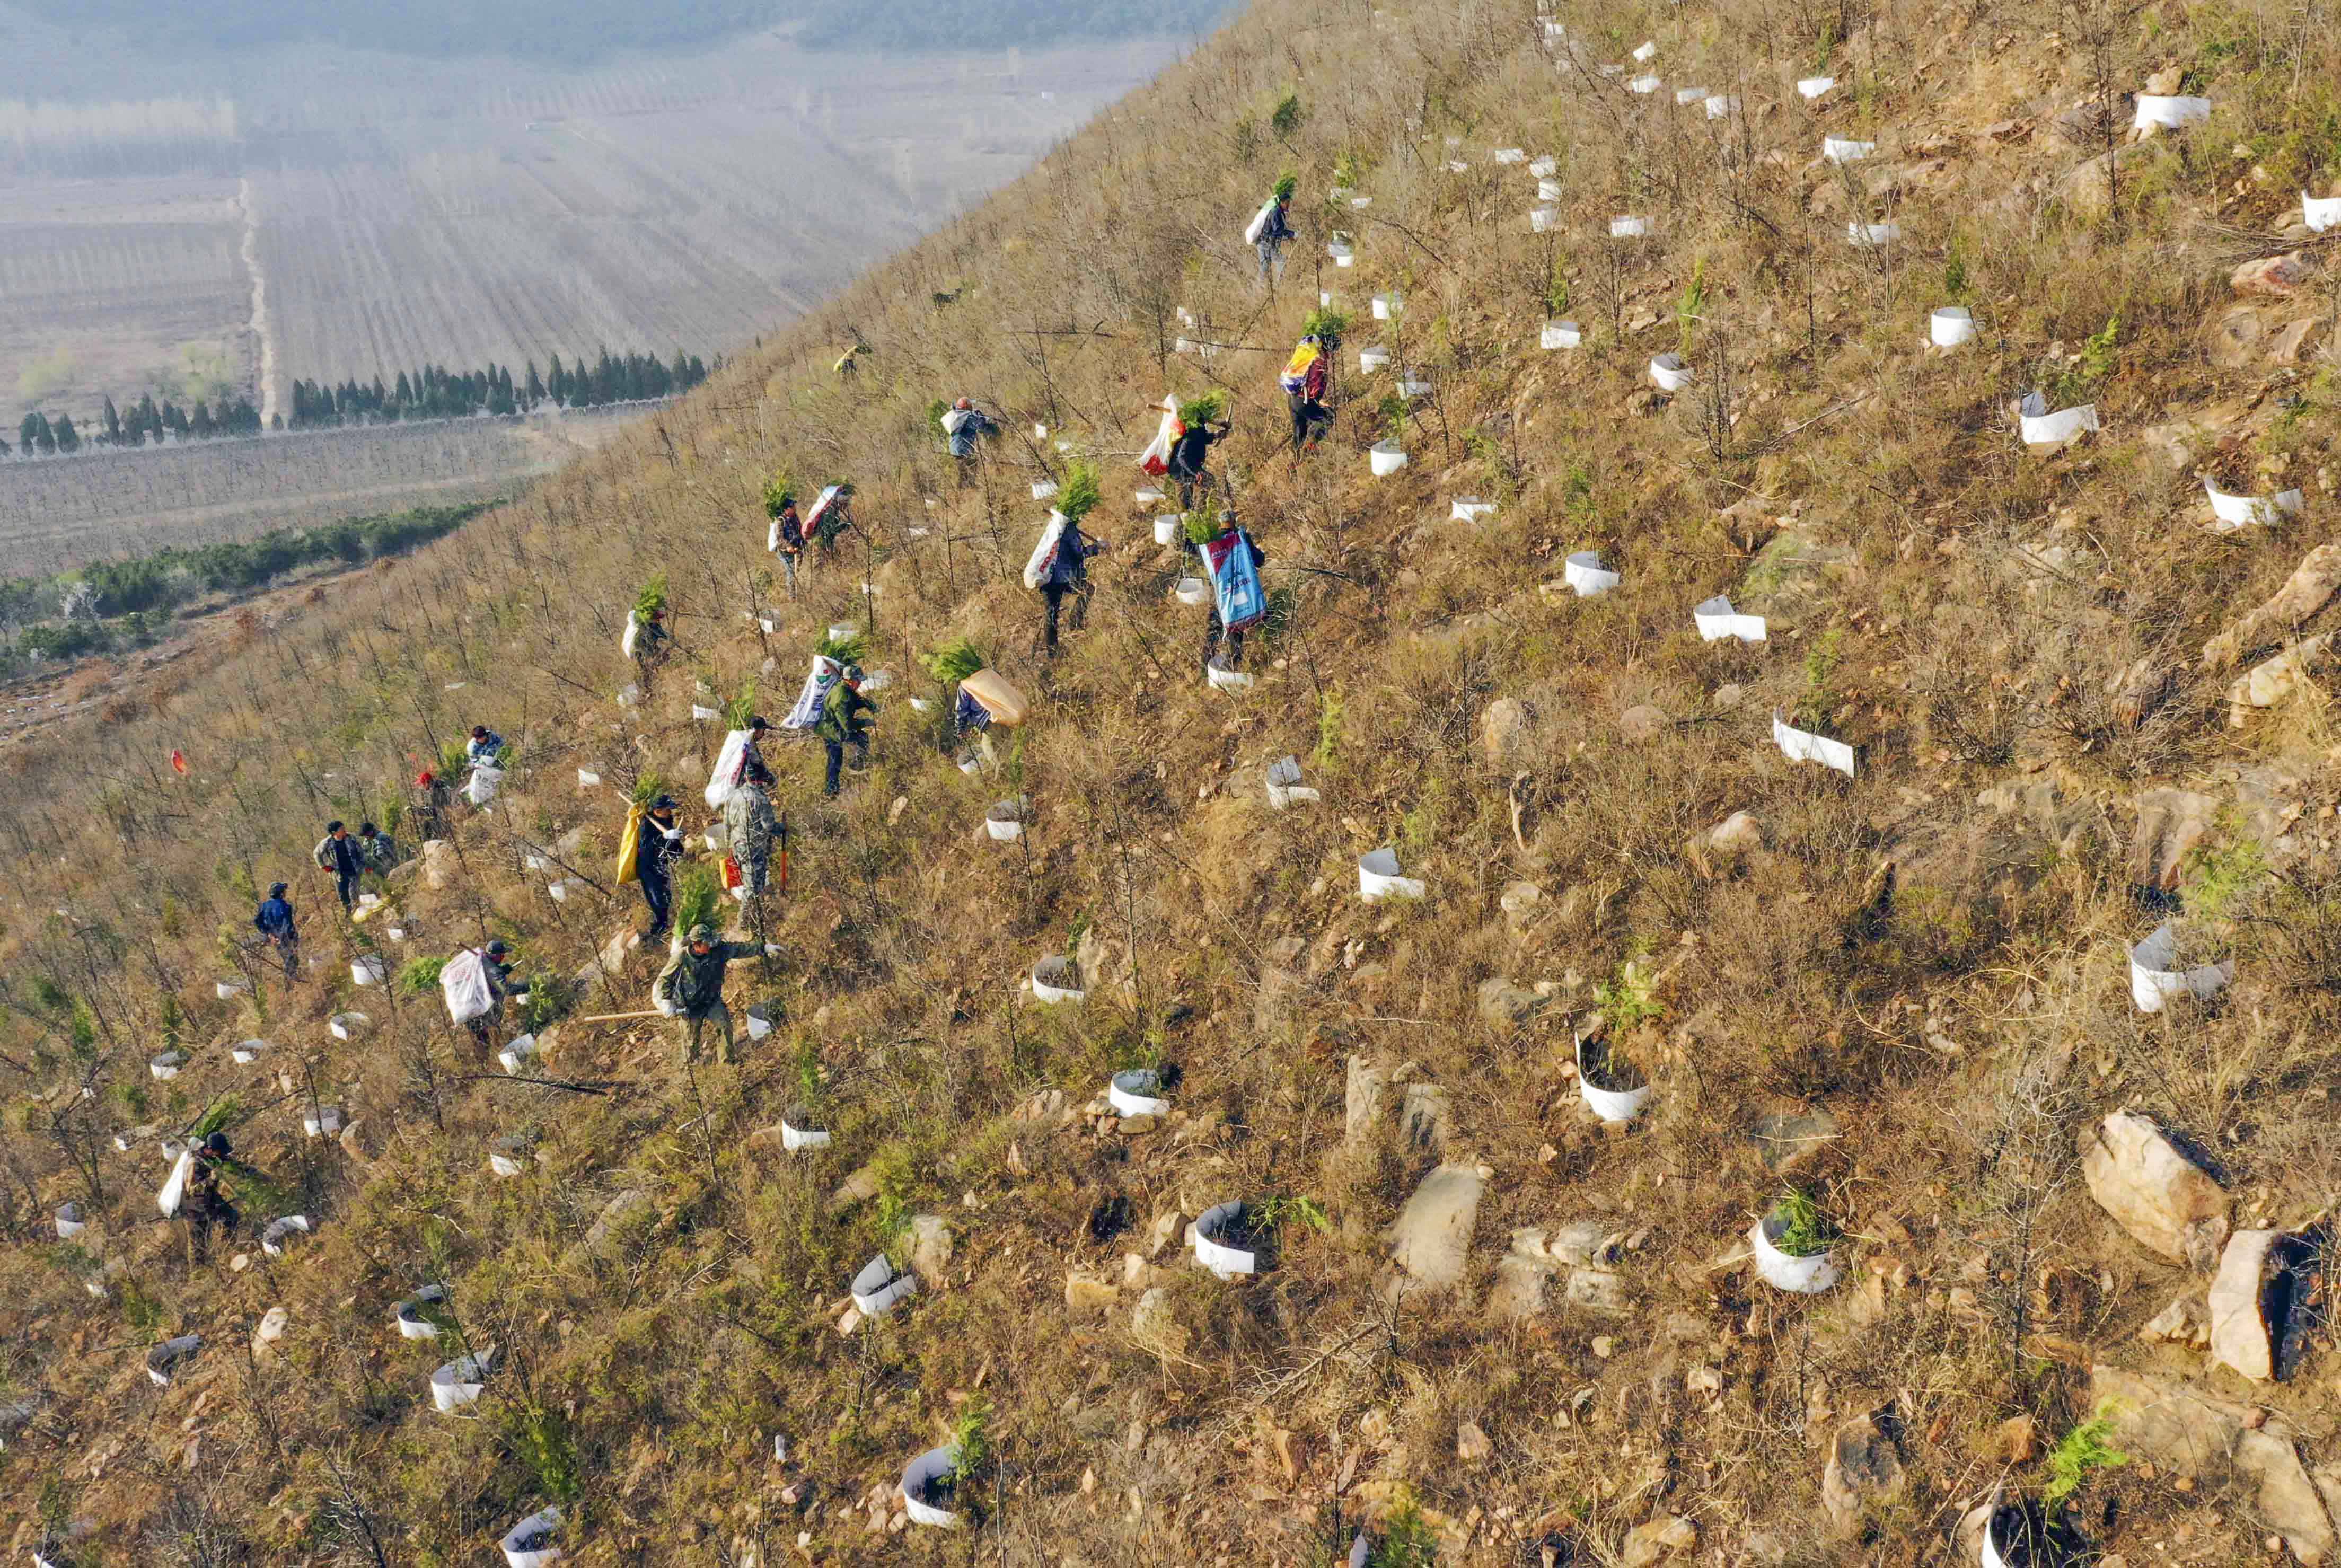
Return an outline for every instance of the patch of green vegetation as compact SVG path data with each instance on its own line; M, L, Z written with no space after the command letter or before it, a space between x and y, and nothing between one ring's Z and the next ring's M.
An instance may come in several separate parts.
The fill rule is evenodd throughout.
M2042 1487L2042 1503L2052 1508L2065 1502L2097 1471L2127 1465L2130 1455L2113 1448L2108 1441L2113 1432L2112 1405L2109 1402L2100 1404L2089 1418L2077 1424L2059 1440L2048 1455L2049 1478Z
M1772 1244L1782 1253L1792 1257L1809 1257L1828 1252L1836 1243L1842 1233L1824 1214L1810 1194L1800 1188L1789 1188L1775 1205L1773 1214L1782 1222L1780 1232Z
M398 972L395 982L402 993L409 995L423 995L437 987L447 958L443 956L420 956L407 962Z
M1619 965L1615 978L1609 982L1597 983L1594 989L1596 1009L1605 1023L1610 1038L1617 1039L1643 1024L1663 1017L1666 1008L1655 997L1655 980L1636 960L1629 959Z

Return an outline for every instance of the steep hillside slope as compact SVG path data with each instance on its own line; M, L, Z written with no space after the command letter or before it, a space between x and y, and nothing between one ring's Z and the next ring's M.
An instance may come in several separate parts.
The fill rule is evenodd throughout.
M2329 1558L2341 1464L2320 1260L2336 1176L2332 737L2318 673L2334 586L2329 247L2296 222L2334 174L2333 50L2287 11L1588 5L1546 25L1519 6L1266 3L996 199L626 441L118 721L24 760L7 797L4 1538L61 1563L470 1563L551 1502L568 1563L1391 1563L2060 1562L2077 1539L2131 1563ZM791 825L791 886L750 923L782 956L735 966L730 1000L780 1020L734 1065L684 1066L643 998L657 959L612 938L642 916L609 874L627 787L655 771L698 827L720 697L784 710L825 627L853 618L892 674L872 767L822 803L817 748L771 747ZM1234 693L1201 680L1200 621L1133 490L1159 397L1231 394L1218 467L1266 551L1274 612ZM517 769L365 926L337 932L304 854L326 818L371 814L475 721L511 738ZM238 1151L314 1228L270 1256L248 1230L202 1269L154 1213L158 1145L224 1096ZM520 948L543 1054L508 1079L422 994L347 983L371 948L393 970L493 934ZM1020 571L1042 517L1028 486L1102 461L1095 603L1051 663ZM967 636L1037 710L966 776L920 654ZM765 553L762 486L783 471L802 489L851 479L862 527L790 596ZM1331 439L1296 465L1274 377L1321 288L1350 313ZM316 968L289 989L242 948L256 888L295 882ZM682 648L633 705L619 631L644 581L664 572ZM961 1441L962 1533L911 1524L896 1481L915 1455ZM1283 287L1263 293L1240 226L1283 168L1303 189ZM970 483L938 449L934 402L965 392L1004 411L1008 431ZM1260 1269L1224 1280L1196 1265L1185 1227L1239 1201ZM849 1282L882 1251L922 1283L882 1318L848 1311ZM475 1404L436 1413L432 1368L493 1344L501 1361ZM2013 403L2029 389L2097 424L2059 450L2027 443ZM403 1338L392 1306L433 1280L451 1287L436 1339ZM1386 847L1425 897L1363 902L1359 858ZM1159 1067L1168 1107L1108 1107L1110 1073ZM1087 999L1046 1005L1027 977L1070 952ZM1266 767L1290 754L1320 799L1270 809ZM1720 596L1767 637L1705 639L1693 610ZM2134 117L2201 95L2208 121L2133 139ZM186 1333L204 1341L158 1388L140 1357ZM1930 312L1957 304L1975 341L1930 349ZM986 808L1022 793L1030 826L996 841ZM1652 1093L1629 1124L1590 1114L1640 1084Z

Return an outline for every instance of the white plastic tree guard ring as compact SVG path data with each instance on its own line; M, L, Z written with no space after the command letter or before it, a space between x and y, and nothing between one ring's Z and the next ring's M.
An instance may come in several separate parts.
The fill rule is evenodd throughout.
M1176 543L1182 521L1177 515L1166 515L1154 518L1152 530L1155 544L1166 546Z
M1689 384L1693 377L1693 371L1678 352L1669 352L1653 357L1649 363L1649 374L1655 384L1661 390L1669 393L1681 391Z
M1703 641L1710 642L1734 638L1748 644L1768 640L1768 628L1765 617L1736 613L1727 596L1717 596L1694 606L1694 623Z
M1877 143L1827 135L1824 139L1821 156L1828 163L1840 165L1870 158L1877 151Z
M579 885L567 878L563 878L547 883L546 891L549 897L557 902L565 902L573 887Z
M1594 551L1579 551L1567 556L1564 565L1564 581L1579 598L1594 597L1616 588L1622 582L1622 575L1602 566L1599 553Z
M1060 491L1057 482L1051 480L1041 480L1031 482L1030 487L1031 498L1035 501L1046 501L1054 497Z
M919 697L911 697L907 700L913 711L925 712L931 710L931 704L929 700Z
M1636 64L1646 64L1655 57L1658 48L1654 40L1647 40L1631 52L1630 57Z
M1973 342L1977 337L1977 329L1971 312L1967 307L1953 305L1935 309L1929 316L1929 340L1932 346L1944 348L1958 346Z
M1161 1097L1161 1073L1155 1068L1133 1068L1115 1073L1110 1078L1107 1089L1108 1103L1120 1116L1166 1116L1171 1107L1169 1100Z
M1550 205L1539 205L1530 210L1529 216L1533 233L1541 233L1556 231L1561 227L1562 218L1559 207Z
M1818 98L1830 91L1837 84L1834 76L1813 76L1800 79L1795 84L1799 95L1808 101Z
M598 787L603 781L598 772L580 767L577 770L578 786L582 789ZM765 619L761 623L764 630L769 633L774 630L773 622Z
M1650 232L1649 219L1640 215L1623 214L1613 216L1609 222L1609 234L1612 239L1648 237Z
M1553 178L1558 174L1559 163L1555 157L1549 155L1537 157L1529 165L1529 173L1541 182Z
M1211 689L1232 693L1250 690L1256 682L1250 672L1223 667L1216 663L1206 665L1207 683Z
M385 934L394 942L403 942L407 939L408 932L407 928L402 926L393 926L385 928Z
M908 1517L914 1523L929 1528L957 1529L961 1523L960 1513L933 1500L950 1494L950 1479L958 1464L959 1454L955 1446L943 1446L925 1452L911 1461L902 1473L899 1486Z
M67 1202L56 1211L54 1221L56 1236L62 1240L72 1240L83 1234L87 1227L83 1216L83 1212L77 1202Z
M858 634L859 629L853 622L829 623L827 630L827 638L838 641L849 640Z
M443 1304L447 1298L446 1287L442 1284L433 1284L424 1286L414 1295L397 1303L393 1310L393 1319L402 1338L412 1340L427 1340L441 1337L442 1330L439 1325L422 1315L422 1309L428 1305Z
M1161 504L1165 500L1165 492L1158 488L1148 486L1139 488L1133 491L1134 503L1143 508Z
M983 759L980 752L971 751L959 759L956 765L963 775L975 776L982 770L984 764Z
M1410 369L1402 374L1399 383L1399 390L1401 395L1410 400L1418 400L1430 396L1434 389L1431 382L1419 372Z
M365 954L351 961L350 971L353 983L362 987L380 986L387 979L387 962L378 955Z
M558 1505L551 1505L522 1520L501 1538L499 1544L509 1568L550 1568L563 1558L563 1549L553 1542L563 1519Z
M145 1360L147 1374L155 1387L168 1387L172 1383L176 1367L200 1351L203 1342L201 1335L190 1334L164 1340L151 1349Z
M334 1014L329 1020L328 1028L335 1038L346 1041L355 1037L370 1028L372 1021L369 1015L353 1011Z
M1766 1230L1772 1222L1768 1216L1752 1224L1748 1236L1759 1277L1775 1288L1789 1294L1818 1295L1828 1290L1841 1277L1833 1249L1808 1256L1794 1256L1781 1250Z
M1599 1088L1592 1084L1585 1070L1584 1041L1579 1036L1575 1046L1580 1097L1589 1110L1602 1122L1617 1124L1629 1123L1643 1114L1653 1094L1653 1086L1647 1084L1630 1090L1613 1090Z
M306 1235L312 1232L312 1225L304 1215L290 1215L278 1217L268 1225L262 1233L261 1243L264 1254L271 1256L282 1256L291 1236L296 1233Z
M832 1135L828 1131L812 1126L812 1113L799 1108L792 1108L783 1114L781 1123L783 1150L792 1153L828 1147L832 1140Z
M2128 950L2132 1000L2141 1013L2157 1014L2170 998L2187 994L2201 1001L2216 994L2232 981L2236 966L2233 959L2191 968L2177 967L2177 933L2174 923L2166 921Z
M1560 181L1550 178L1539 178L1537 199L1541 203L1557 203L1562 199L1563 194Z
M1348 268L1354 265L1355 254L1353 247L1347 243L1340 242L1332 242L1328 244L1328 253L1339 268Z
M1517 164L1526 162L1527 155L1524 149L1517 147L1496 149L1491 154L1492 161L1499 164Z
M2085 404L2052 412L2048 412L2044 395L2034 391L2026 394L2018 407L2019 435L2026 445L2035 447L2057 446L2085 432L2094 432L2101 429L2096 405Z
M1200 606L1210 603L1212 591L1208 581L1202 578L1187 577L1180 579L1174 589L1174 596L1180 603L1190 606Z
M722 720L722 714L720 709L694 703L690 711L693 720L704 722Z
M1378 347L1360 347L1359 357L1360 369L1362 373L1375 373L1388 367L1392 358L1390 351Z
M249 982L240 978L231 978L214 980L215 997L221 1000L229 1000L249 989Z
M161 1054L150 1060L149 1066L151 1077L157 1081L165 1081L175 1078L190 1058L187 1053L174 1049Z
M1257 1273L1257 1254L1224 1244L1220 1238L1242 1219L1243 1204L1239 1200L1222 1203L1207 1209L1194 1222L1191 1238L1193 1254L1197 1262L1221 1280Z
M1653 74L1641 74L1629 80L1627 84L1628 90L1639 95L1649 95L1659 92L1666 84L1661 77Z
M429 1388L435 1410L442 1414L453 1414L475 1404L493 1370L495 1347L492 1345L483 1351L441 1365L430 1374Z
M1674 93L1675 103L1679 107L1704 102L1709 95L1709 89L1704 86L1678 87Z
M1565 40L1567 34L1565 24L1557 18L1549 16L1539 16L1538 20L1544 38L1548 42L1557 43Z
M1071 959L1063 955L1051 955L1036 963L1030 978L1033 995L1040 1003L1050 1005L1084 1002L1086 995L1078 970Z
M2326 198L2313 198L2304 191L2302 194L2303 221L2314 232L2324 232L2341 223L2341 197Z
M551 868L552 861L542 853L529 852L523 855L523 870L543 871ZM695 718L712 714L714 710L702 709L694 704L693 714Z
M1860 248L1876 248L1900 242L1902 236L1901 225L1892 222L1864 223L1856 222L1848 223L1848 243Z
M1784 756L1792 761L1815 761L1851 778L1855 776L1857 762L1855 749L1847 743L1819 736L1788 725L1776 711L1772 717L1772 734L1775 742Z
M302 1119L304 1136L314 1138L338 1135L342 1126L342 1111L337 1106L320 1106L304 1112Z
M1738 113L1740 107L1740 100L1737 95L1724 94L1711 94L1704 102L1705 115L1709 121L1729 117Z
M2206 490L2220 532L2252 525L2273 525L2286 516L2298 514L2305 503L2304 492L2296 488L2266 496L2230 494L2220 490L2215 481L2206 478Z
M1457 498L1450 506L1450 521L1471 522L1497 514L1499 503L1473 497Z
M1278 810L1289 809L1293 805L1317 802L1320 798L1318 790L1301 785L1302 772L1296 757L1289 755L1269 765L1266 776L1266 792L1270 809Z
M2135 100L2134 128L2142 131L2177 129L2207 121L2212 110L2212 102L2208 97L2153 95L2141 94Z
M1578 348L1581 343L1581 330L1577 323L1568 320L1555 320L1545 323L1540 332L1540 347L1547 352Z
M241 1041L230 1047L231 1060L238 1065L252 1065L272 1047L267 1040L254 1037Z
M917 1275L909 1270L899 1270L882 1252L874 1256L854 1277L850 1290L854 1305L864 1316L873 1318L886 1315L919 1291Z
M1394 848L1386 846L1361 856L1357 862L1360 897L1365 902L1375 903L1393 898L1410 900L1421 899L1427 896L1427 882L1403 876Z
M1408 454L1393 442L1386 440L1373 444L1369 451L1370 471L1375 477L1389 477L1407 466L1409 461Z
M1027 819L1032 813L1032 802L1028 796L995 801L987 810L985 823L988 834L994 841L1011 842L1021 838Z
M769 1037L775 1027L776 1017L781 1011L779 1005L772 1002L759 1002L750 1006L745 1012L745 1027L752 1041Z
M525 1033L513 1038L498 1054L498 1059L508 1076L518 1076L523 1068L532 1065L540 1054L540 1047L533 1033Z
M1373 319L1386 322L1394 320L1403 313L1404 305L1402 295L1395 293L1372 296L1370 304Z
M489 1165L493 1173L500 1177L512 1178L521 1176L526 1168L526 1150L517 1144L506 1143L504 1146L492 1148L489 1156Z
M1470 166L1467 161L1460 158L1451 158L1444 164L1448 173L1459 174L1467 173Z

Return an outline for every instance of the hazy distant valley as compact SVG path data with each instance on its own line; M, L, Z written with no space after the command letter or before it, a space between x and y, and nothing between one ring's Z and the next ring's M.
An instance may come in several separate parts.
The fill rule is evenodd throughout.
M715 358L743 347L1008 178L1174 53L1170 39L910 55L808 49L772 29L659 53L614 46L592 65L384 54L328 42L258 42L233 56L197 49L174 57L159 34L132 50L101 27L70 32L0 6L13 45L0 72L0 574L252 531L362 494L384 504L461 500L543 470L574 442L539 413L539 433L367 442L279 440L93 448L109 398L126 415L138 399L223 420L246 399L262 426L294 423L295 382L365 387L425 368L525 370L613 352ZM23 420L69 417L84 448L77 457L18 453ZM712 25L686 5L678 30Z

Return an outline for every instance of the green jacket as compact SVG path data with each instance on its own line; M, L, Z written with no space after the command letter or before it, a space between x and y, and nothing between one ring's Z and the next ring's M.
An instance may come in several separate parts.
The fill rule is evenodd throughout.
M865 712L875 715L877 707L858 690L841 681L824 701L822 712L813 728L814 733L825 740L842 742L852 739L860 728L852 722L858 714Z
M703 1017L721 1002L727 967L731 959L756 956L762 950L753 943L717 942L703 955L694 954L687 942L681 946L653 980L652 998L672 1002L685 1017Z

